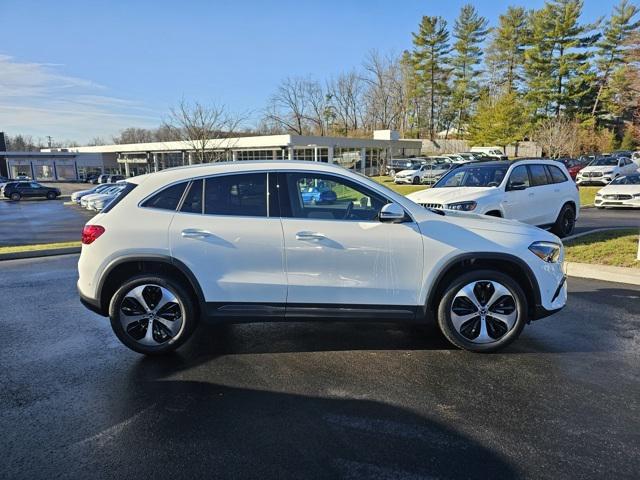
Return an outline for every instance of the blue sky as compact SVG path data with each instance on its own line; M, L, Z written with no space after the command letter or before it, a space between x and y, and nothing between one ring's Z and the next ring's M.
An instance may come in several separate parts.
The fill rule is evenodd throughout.
M465 0L431 1L326 0L320 1L170 1L158 0L64 1L0 0L0 129L12 134L23 133L41 137L52 134L57 140L72 139L83 142L97 136L109 137L127 126L153 127L159 124L169 108L183 98L224 103L232 110L249 114L249 125L257 119L268 98L282 78L289 76L311 76L321 81L360 64L369 50L396 53L411 47L411 32L415 31L422 15L440 15L452 23ZM535 8L543 4L543 0L513 1L484 0L472 2L494 25L499 14L512 4ZM586 22L608 14L616 1L586 0L583 17Z

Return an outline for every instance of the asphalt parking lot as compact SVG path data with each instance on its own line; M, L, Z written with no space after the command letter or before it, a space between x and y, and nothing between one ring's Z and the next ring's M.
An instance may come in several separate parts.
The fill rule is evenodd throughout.
M0 478L335 478L420 479L449 478L637 478L640 467L640 288L610 283L570 279L570 302L563 312L527 327L519 341L500 354L478 355L452 349L434 329L392 324L327 322L226 325L200 328L198 334L171 358L145 358L126 349L115 339L106 320L80 306L75 290L77 256L8 261L0 263L0 366Z
M47 200L34 199L15 202L0 200L0 246L71 241L79 240L83 225L96 214L74 205L65 205L62 200L51 201ZM581 215L576 225L575 234L597 228L612 227L640 227L640 210L614 209L600 210L593 208L588 208L581 211Z

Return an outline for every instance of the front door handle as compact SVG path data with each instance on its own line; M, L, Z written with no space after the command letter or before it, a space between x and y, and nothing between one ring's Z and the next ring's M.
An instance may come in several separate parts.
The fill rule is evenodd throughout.
M316 241L324 239L326 239L326 236L324 234L315 232L301 231L296 234L296 239L302 241L307 240Z
M183 238L204 238L212 236L214 234L207 230L190 228L182 230L181 234Z

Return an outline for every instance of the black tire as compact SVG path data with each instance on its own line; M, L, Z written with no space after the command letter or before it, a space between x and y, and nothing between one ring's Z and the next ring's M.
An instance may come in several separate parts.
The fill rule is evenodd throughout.
M122 343L132 350L145 355L160 355L172 352L178 348L189 339L196 327L198 322L197 308L192 297L182 284L169 277L151 274L136 276L125 282L114 294L109 304L109 313L112 329ZM178 301L178 306L182 308L180 317L183 323L174 337L156 346L143 345L125 330L121 321L121 311L123 301L129 292L140 285L147 285L151 287L162 287L170 291ZM143 323L138 321L139 325Z
M571 235L575 227L575 211L573 207L569 204L565 204L562 208L552 228L551 227L551 232L561 238Z
M56 196L55 192L49 192L46 194L46 198L49 200L53 200L57 197Z
M412 181L413 185L419 185L420 183L420 178L416 176L417 177L414 177Z
M10 195L10 199L13 201L20 201L21 199L21 194L17 192L15 192Z
M444 292L438 307L438 324L441 331L450 343L459 348L470 351L484 353L493 352L506 347L518 338L527 320L527 302L525 293L517 282L509 276L494 270L478 270L461 275L453 280ZM457 331L452 321L451 310L457 294L464 287L475 282L483 283L482 281L497 282L506 288L510 293L516 313L516 320L511 328L490 343L476 343ZM471 319L464 324L476 321L483 321ZM497 300L493 305L498 304Z

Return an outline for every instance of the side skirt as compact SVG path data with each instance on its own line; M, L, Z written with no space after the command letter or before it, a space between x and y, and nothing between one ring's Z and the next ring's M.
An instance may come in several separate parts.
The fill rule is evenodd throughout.
M315 321L320 319L333 320L364 321L368 322L381 321L422 321L422 308L417 306L393 305L357 305L335 304L280 304L226 303L206 302L205 321L215 323L223 321L242 322L269 321L273 322L284 321Z

